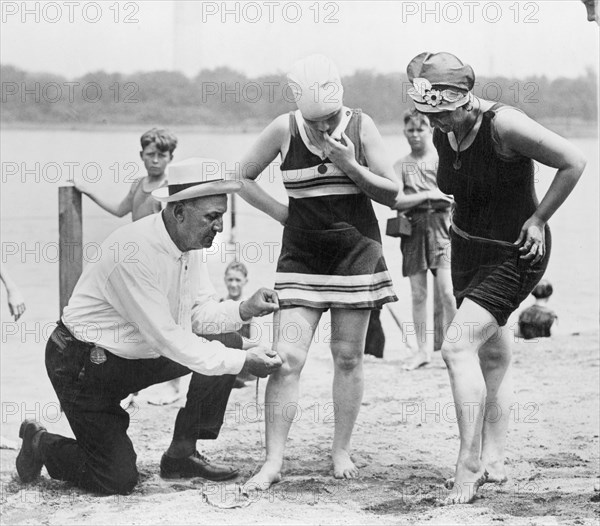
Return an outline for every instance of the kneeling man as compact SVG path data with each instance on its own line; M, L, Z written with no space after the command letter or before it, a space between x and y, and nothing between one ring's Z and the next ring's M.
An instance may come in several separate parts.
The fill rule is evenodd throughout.
M227 347L215 339L218 333L232 333L253 317L267 315L279 309L276 292L261 288L247 300L218 302L200 251L211 246L215 235L223 229L222 219L227 207L227 194L237 192L242 183L222 179L219 161L207 159L190 159L170 166L169 186L154 191L153 196L167 204L164 210L116 230L102 243L100 259L86 267L46 347L46 366L48 374L75 436L75 440L51 433L34 421L25 420L19 429L23 444L16 461L18 474L23 482L35 481L45 464L51 478L68 481L87 490L108 494L129 494L138 482L135 451L128 435L129 415L120 405L120 401L131 393L192 372L186 403L177 415L171 444L161 459L161 477L198 477L219 481L235 477L238 470L213 464L195 449L197 439L216 439L222 424L228 398L237 374L242 370L263 378L281 366L281 359L274 351L260 346L241 351L241 338Z

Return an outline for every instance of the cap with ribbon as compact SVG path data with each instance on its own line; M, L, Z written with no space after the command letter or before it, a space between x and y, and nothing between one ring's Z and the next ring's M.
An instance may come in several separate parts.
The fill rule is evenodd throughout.
M152 192L153 198L166 203L213 195L235 193L241 189L243 183L233 180L227 180L222 173L222 162L215 159L205 158L189 158L169 165L167 174L168 180L168 185L157 189Z
M334 113L342 108L343 90L340 77L336 65L327 57L320 54L314 54L297 61L292 67L287 76L290 88L294 96L295 101L303 117L310 120L325 117Z
M475 77L473 70L469 65L465 64L453 54L445 52L435 53L424 52L413 58L407 67L408 78L412 85L408 92L418 111L430 113L437 113L445 111L452 111L468 103L472 97L471 91L474 85Z

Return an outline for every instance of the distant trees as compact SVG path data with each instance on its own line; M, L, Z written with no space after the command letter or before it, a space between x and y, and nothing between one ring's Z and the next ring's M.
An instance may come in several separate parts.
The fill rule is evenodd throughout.
M192 80L179 72L167 71L142 72L129 75L97 71L72 80L53 74L27 72L9 65L1 65L0 72L2 85L1 122L96 124L127 124L160 123L167 125L201 125L243 128L264 125L277 115L295 108L290 91L283 76L269 75L253 78L225 67L202 71ZM533 117L539 119L572 119L593 122L597 120L597 78L595 72L590 69L578 78L562 78L531 77L526 79L479 77L474 90L476 95L517 106ZM344 78L345 102L348 106L359 107L371 115L379 125L398 124L403 111L412 106L406 93L409 86L405 73L385 74L362 70Z

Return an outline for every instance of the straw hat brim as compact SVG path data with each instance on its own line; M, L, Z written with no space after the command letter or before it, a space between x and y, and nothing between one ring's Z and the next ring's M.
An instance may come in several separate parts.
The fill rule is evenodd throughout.
M168 187L162 187L152 192L152 197L161 202L166 203L179 201L201 197L215 195L236 193L240 191L242 187L242 183L238 181L216 181L208 183L200 184L185 189L170 195Z

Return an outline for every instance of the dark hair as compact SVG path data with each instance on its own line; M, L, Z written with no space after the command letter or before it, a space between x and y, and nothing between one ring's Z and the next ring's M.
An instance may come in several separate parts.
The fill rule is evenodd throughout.
M429 127L431 126L429 119L425 114L419 112L414 108L406 111L403 115L403 121L405 126L411 121L418 125L424 124Z
M537 299L545 299L551 296L553 292L553 288L550 282L546 280L541 280L536 286L533 290L531 294Z
M172 154L176 147L178 142L178 140L174 134L168 130L156 128L153 128L143 134L140 139L142 150L144 150L149 144L156 144L156 147L162 152L168 151Z
M232 270L241 272L246 278L248 275L247 267L241 262L234 260L226 267L225 274Z

